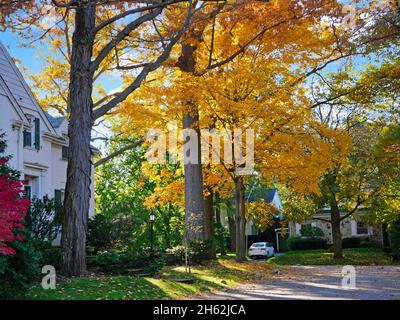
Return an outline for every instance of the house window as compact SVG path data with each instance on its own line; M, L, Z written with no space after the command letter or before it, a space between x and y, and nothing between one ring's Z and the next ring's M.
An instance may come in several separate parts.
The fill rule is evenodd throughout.
M24 188L25 194L25 198L30 199L31 199L32 195L31 186L25 186Z
M67 146L62 146L62 160L66 160L68 159L68 155L69 149Z
M40 119L38 118L34 118L33 121L33 125L32 129L25 129L23 132L23 146L26 147L30 147L34 146L36 150L40 150ZM35 133L33 135L32 131L33 132Z
M62 213L62 209L64 198L64 192L61 190L56 189L55 191L54 189L54 200L56 205L55 209L55 213L58 215Z
M31 130L24 130L23 133L23 146L26 147L31 147L32 145L32 135L30 131Z
M54 199L57 204L62 205L64 200L64 191L62 190L56 190L58 189L54 190Z
M368 234L368 225L365 223L361 222L357 222L357 234L361 235L364 234Z

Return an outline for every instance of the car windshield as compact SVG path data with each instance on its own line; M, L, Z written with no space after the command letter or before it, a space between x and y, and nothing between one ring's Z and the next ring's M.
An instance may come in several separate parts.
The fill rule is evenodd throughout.
M265 247L265 243L255 243L251 245L253 246L252 247L258 248L263 247Z

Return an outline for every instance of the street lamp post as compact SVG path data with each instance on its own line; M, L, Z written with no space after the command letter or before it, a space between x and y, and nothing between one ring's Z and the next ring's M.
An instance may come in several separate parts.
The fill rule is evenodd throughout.
M151 211L150 214L150 233L151 249L151 254L153 254L153 228L155 217L155 215L153 211Z

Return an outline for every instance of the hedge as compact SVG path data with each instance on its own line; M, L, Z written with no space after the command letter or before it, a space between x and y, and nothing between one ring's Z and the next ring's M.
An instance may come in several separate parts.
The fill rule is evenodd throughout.
M327 247L327 243L326 239L318 237L290 237L287 241L288 246L290 250L305 250L322 249L326 249Z
M342 241L342 247L345 248L355 248L368 247L369 245L369 239L367 238L353 237L349 237L347 238L343 238Z

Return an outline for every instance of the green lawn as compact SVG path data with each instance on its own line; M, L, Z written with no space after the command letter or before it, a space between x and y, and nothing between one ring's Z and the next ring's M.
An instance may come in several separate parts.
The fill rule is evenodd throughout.
M197 266L192 268L191 277L196 281L192 284L187 284L176 282L171 279L187 277L184 267L165 267L158 277L112 276L79 277L65 282L57 283L57 290L45 290L38 284L28 292L27 299L53 300L68 299L78 300L87 299L91 300L102 299L185 299L195 294L234 286L244 282L252 281L262 278L266 279L272 277L275 269L283 269L284 274L291 274L290 269L281 267L280 265L387 265L391 264L389 255L378 249L368 248L344 249L344 260L333 260L333 253L325 250L293 251L286 252L283 256L271 258L266 263L262 260L237 263L232 256L219 257L217 261L211 262L204 266Z
M333 259L333 253L326 250L303 250L286 252L283 256L275 257L268 260L268 264L285 265L387 265L391 264L390 255L379 249L371 248L358 248L356 249L343 249L344 257L345 258L337 260Z
M64 299L90 299L90 300L101 299L184 299L189 297L194 294L237 285L237 284L269 276L276 267L265 263L255 263L249 262L237 263L230 257L225 257L219 259L204 266L199 266L193 267L191 277L195 279L194 284L185 284L174 281L171 279L186 277L184 267L165 267L159 277L111 276L85 277L75 278L66 282L58 283L56 290L44 290L38 285L32 288L28 293L27 299L55 300Z

